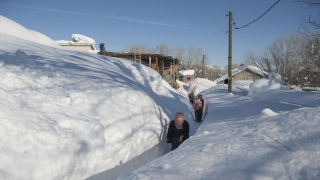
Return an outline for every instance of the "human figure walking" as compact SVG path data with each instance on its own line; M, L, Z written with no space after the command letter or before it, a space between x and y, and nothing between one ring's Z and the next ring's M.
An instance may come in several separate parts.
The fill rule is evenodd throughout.
M193 106L195 110L195 118L197 122L201 122L203 113L203 109L204 105L203 95L201 93L198 97L200 98L198 99L196 99L193 104Z
M170 122L167 135L166 142L167 143L171 143L172 147L171 146L171 151L179 147L180 144L184 141L189 138L189 125L188 121L184 120L184 114L181 112L177 112L175 116L175 119Z

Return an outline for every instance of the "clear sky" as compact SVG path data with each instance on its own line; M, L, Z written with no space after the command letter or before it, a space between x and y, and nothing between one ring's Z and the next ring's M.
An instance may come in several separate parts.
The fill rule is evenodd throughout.
M202 49L209 54L209 63L213 65L224 66L228 63L228 21L227 15L230 10L233 14L234 27L241 27L253 21L267 11L278 0L105 0L67 0L0 0L0 14L18 23L27 28L44 34L54 40L71 40L71 34L81 34L96 40L96 48L99 49L99 43L105 43L106 51L119 51L130 48L130 46L138 44L152 49L163 42L170 48L184 47L186 49L191 46ZM277 38L292 35L298 32L300 18L306 17L310 14L317 15L319 7L304 9L299 3L293 3L286 0L282 0L271 9L271 10L258 20L245 28L239 29L233 29L233 63L240 63L246 50L251 50L255 52L261 52Z

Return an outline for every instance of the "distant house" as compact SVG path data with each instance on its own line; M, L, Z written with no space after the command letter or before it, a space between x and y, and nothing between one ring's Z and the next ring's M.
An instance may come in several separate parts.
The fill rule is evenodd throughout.
M162 77L165 80L170 83L173 83L177 77L176 78L177 72L177 65L181 65L181 61L177 59L170 56L165 56L161 54L157 54L131 53L125 53L113 52L105 51L103 52L99 52L99 54L106 55L106 56L122 58L142 64L151 68L158 72Z
M233 70L232 73L232 81L243 80L249 80L254 81L262 78L266 76L266 73L261 71L260 69L254 66L250 65L244 65L244 63L241 63L238 69ZM224 75L214 81L218 83L216 84L228 84L228 74L224 74Z
M195 72L194 70L182 70L180 71L179 72L179 80L185 83L188 83L194 80L194 76Z
M88 52L97 52L96 48L95 47L95 41L91 38L87 37L83 35L77 34L72 34L71 38L73 39L70 41L64 40L54 41L57 43L61 46L72 49L77 50Z

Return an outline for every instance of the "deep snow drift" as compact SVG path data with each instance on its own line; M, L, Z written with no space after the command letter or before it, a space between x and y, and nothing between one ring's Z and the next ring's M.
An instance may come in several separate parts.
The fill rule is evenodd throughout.
M1 139L0 148L0 179L73 179L96 178L103 176L107 179L114 179L123 173L134 169L166 153L170 146L164 143L167 125L176 111L186 112L186 118L191 120L189 100L182 94L171 88L161 77L157 72L143 65L124 60L78 51L56 48L55 43L47 37L39 33L28 33L31 31L0 15L0 80L0 135ZM194 133L199 124L193 123L190 134Z
M254 82L233 82L233 94L227 94L227 87L205 79L197 79L189 84L180 83L182 88L177 91L173 89L154 71L142 65L125 60L70 50L57 47L51 39L39 33L34 33L0 15L0 160L0 179L87 179L91 180L110 179L228 179L320 179L320 93L287 90L272 80L261 80ZM178 149L165 154L171 146L164 143L168 124L176 111L184 112L191 128L190 137ZM206 108L204 121L200 124L192 120L190 104L186 94L192 90L204 94Z

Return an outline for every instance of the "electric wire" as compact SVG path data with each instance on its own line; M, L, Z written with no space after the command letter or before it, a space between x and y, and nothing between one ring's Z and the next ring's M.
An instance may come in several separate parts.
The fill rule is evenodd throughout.
M228 27L228 25L226 26L216 33L207 38L201 42L193 46L196 46L208 40L216 35Z
M280 0L279 0L271 6L268 10L256 19L253 21L249 23L248 24L238 28L234 28L236 29L239 29L244 28L248 26L256 21L262 17L272 9L276 4L280 2Z
M220 50L222 46L223 45L224 45L227 40L226 38L226 34L225 34L221 42L220 43L219 47L217 49L213 55L213 57L209 59L212 60L213 60L220 51Z

